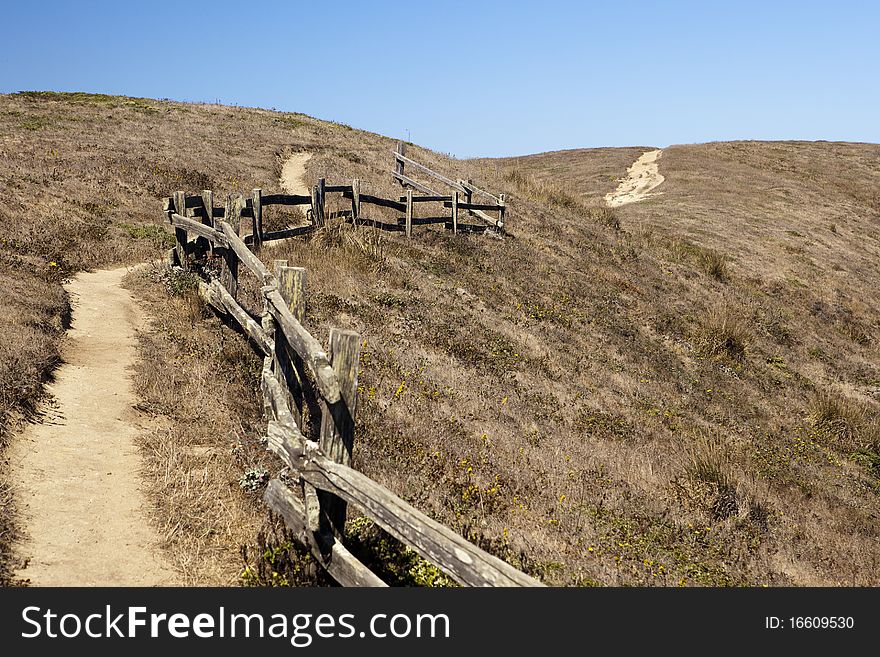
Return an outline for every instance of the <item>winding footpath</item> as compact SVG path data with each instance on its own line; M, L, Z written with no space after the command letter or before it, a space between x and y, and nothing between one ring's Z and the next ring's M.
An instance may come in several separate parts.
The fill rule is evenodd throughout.
M137 402L132 387L130 369L136 357L135 329L144 321L130 293L120 283L128 268L81 273L66 286L73 304L73 321L63 349L63 362L48 389L52 399L40 423L29 426L11 445L10 465L25 538L16 548L17 557L28 564L15 574L36 586L149 586L174 584L173 571L162 560L157 538L147 519L140 478L141 460L135 439L139 432L133 407Z
M306 175L306 165L311 158L311 154L306 152L293 153L283 164L281 173L280 184L283 191L289 194L310 196L310 187L305 183Z
M15 575L35 586L160 586L176 584L174 572L162 558L157 536L148 520L141 483L141 459L135 439L142 430L133 407L138 402L131 383L131 369L136 357L136 329L145 323L131 294L122 287L122 279L131 269L123 268L78 274L66 286L73 305L72 326L67 335L62 355L64 361L47 389L51 401L43 406L41 420L27 427L9 446L9 463L24 536L15 547L16 557L23 565ZM312 154L296 152L283 163L280 184L285 193L309 196L305 167Z
M659 173L658 161L663 151L658 149L643 153L627 171L627 177L622 180L616 190L606 195L605 199L607 206L612 208L635 202L642 201L656 194L649 193L664 182L665 178Z

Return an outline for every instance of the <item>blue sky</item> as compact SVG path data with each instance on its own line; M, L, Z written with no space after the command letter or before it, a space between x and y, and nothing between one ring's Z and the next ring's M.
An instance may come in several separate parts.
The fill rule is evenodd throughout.
M85 91L255 106L301 112L415 142L459 157L511 155L579 147L670 144L735 139L815 139L880 142L880 2L640 2L480 2L224 2L47 2L32 0L3 7L4 36L0 46L0 90Z

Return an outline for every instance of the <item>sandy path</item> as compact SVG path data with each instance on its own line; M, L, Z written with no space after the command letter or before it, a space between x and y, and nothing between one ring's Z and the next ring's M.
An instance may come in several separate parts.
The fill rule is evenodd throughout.
M648 151L641 155L627 171L627 176L619 185L615 191L605 196L606 204L610 207L618 207L629 203L641 201L654 195L649 193L658 186L663 183L665 179L659 172L657 161L663 151L659 150Z
M55 382L47 387L54 400L40 424L32 425L12 444L10 464L26 537L15 551L30 563L16 574L38 586L163 585L174 584L172 571L160 558L156 538L144 513L144 497L139 485L141 461L134 441L139 430L132 407L136 402L128 371L136 356L134 329L144 322L130 294L120 284L127 268L79 274L67 286L73 305L73 323L63 350L64 364L57 370Z
M284 163L282 167L280 182L282 190L289 194L310 196L310 188L306 181L306 165L311 158L311 153L300 152L292 154Z
M283 164L281 172L280 183L283 192L288 194L310 196L311 190L306 181L306 165L312 157L310 152L293 153ZM264 243L263 248L273 248L285 240L272 240ZM304 216L308 218L311 205L298 205Z

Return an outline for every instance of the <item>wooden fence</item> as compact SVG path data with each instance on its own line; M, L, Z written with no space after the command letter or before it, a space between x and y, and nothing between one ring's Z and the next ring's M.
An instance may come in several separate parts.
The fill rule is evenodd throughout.
M165 200L164 212L176 231L177 247L169 251L169 265L188 268L210 256L221 263L219 276L207 275L199 287L200 296L221 315L233 319L264 358L260 382L268 424L268 448L280 458L292 475L290 486L278 477L269 482L263 498L268 506L283 517L287 525L334 579L344 586L386 586L383 582L344 547L346 504L355 504L379 526L465 586L540 586L539 582L473 545L351 467L355 422L361 337L354 332L331 328L327 350L303 326L306 301L306 271L277 259L271 272L249 247L270 238L262 229L262 209L270 203L295 204L310 203L316 226L325 221L323 197L329 191L352 192L351 218L357 220L364 200L356 180L351 187L316 186L310 198L286 195L263 196L257 189L247 201L240 195L228 196L224 208L214 207L210 190L190 197L180 190ZM263 308L260 316L252 315L237 301L240 265L257 277ZM242 237L248 217L252 221L251 235Z
M442 224L454 232L481 232L487 230L503 231L506 207L503 194L495 196L478 188L465 179L456 182L408 158L403 154L404 146L401 142L395 152L397 169L393 174L406 188L406 194L394 200L361 193L361 181L357 179L346 185L327 185L323 177L312 187L309 195L276 194L264 195L261 189L253 189L250 197L235 195L228 198L225 207L214 207L213 194L209 189L191 197L180 191L168 199L166 210L177 235L176 262L184 267L193 248L215 250L216 245L223 249L222 237L214 226L216 220L231 217L250 219L250 231L244 225L239 232L244 241L259 250L263 242L293 237L310 232L325 225L327 221L339 219L359 225L367 225L381 230L405 232L411 238L414 225ZM264 210L271 205L288 206L308 206L309 225L266 232L264 228ZM442 195L403 174L406 164L453 187L455 191L450 195ZM362 210L365 205L387 208L403 213L394 224L363 215ZM327 194L336 193L350 201L350 209L327 213L326 208ZM424 203L437 203L450 213L436 216L417 216L415 209ZM486 223L477 225L461 222L461 211L481 219ZM471 203L474 194L490 198L495 203L481 204ZM186 239L187 232L197 235L201 240L188 247ZM424 192L425 196L413 196L413 189ZM498 211L497 219L488 215L487 211Z
M442 202L444 207L452 209L453 230L457 230L458 212L462 210L467 211L470 216L477 216L490 226L503 231L506 207L504 194L494 195L477 187L469 180L453 180L406 156L405 143L399 141L394 153L395 159L395 169L391 175L407 189L407 197L401 197L401 201L406 201L409 207L415 202ZM451 195L442 195L424 183L418 181L406 174L406 166L454 190ZM475 195L489 199L490 203L478 204L472 203ZM420 197L412 197L412 189L427 195ZM498 217L493 217L486 213L491 211L498 212ZM460 193L464 200L460 202Z

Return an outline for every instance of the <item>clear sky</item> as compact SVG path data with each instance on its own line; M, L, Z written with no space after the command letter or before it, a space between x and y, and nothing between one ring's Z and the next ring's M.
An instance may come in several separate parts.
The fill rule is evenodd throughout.
M585 2L538 1L398 2L227 2L165 2L51 2L3 2L0 50L0 92L27 90L84 91L265 107L304 113L415 142L459 157L512 155L576 147L671 144L734 139L820 139L880 142L880 2L675 1Z

